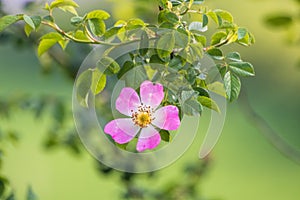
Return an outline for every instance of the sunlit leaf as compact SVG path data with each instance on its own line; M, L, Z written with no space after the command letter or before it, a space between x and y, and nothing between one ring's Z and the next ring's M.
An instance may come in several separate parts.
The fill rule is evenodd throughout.
M50 5L50 9L64 7L64 6L79 7L79 5L75 2L72 0L57 0L53 1Z
M219 113L220 113L220 110L216 102L212 99L208 97L204 96L200 96L199 95L198 100L202 106L204 106L210 109L214 110Z
M222 21L224 21L224 20L231 23L233 22L233 16L227 11L219 9L217 9L213 11L215 12L217 16L221 17ZM221 25L220 23L219 25Z
M27 24L33 29L35 29L35 25L33 21L29 16L25 15L24 14L23 18L26 23Z
M27 37L29 37L29 36L34 29L30 26L27 24L25 24L24 29L24 31Z
M1 32L5 29L12 24L13 24L22 19L22 15L8 15L6 16L5 16L1 18L0 19L0 32Z
M58 42L58 40L52 39L42 39L39 44L38 47L38 55L41 56L43 54L47 51Z
M89 12L86 17L86 19L94 19L96 18L100 20L105 20L109 18L110 17L109 13L105 12L107 11L101 10L94 10L90 12Z
M104 34L106 30L106 26L103 20L101 20L97 18L92 18L94 19L89 19L88 22L91 30L94 35L99 36L103 35Z
M88 107L88 99L89 91L91 86L92 78L92 70L89 69L81 73L76 81L76 94L77 100L81 106L86 107Z
M213 49L209 49L207 52L210 56L217 60L223 60L224 58L223 54L221 50L217 48L211 48Z
M226 58L232 61L239 62L241 61L241 57L239 53L237 52L230 52L232 53L228 53L226 56Z
M120 71L120 67L118 63L113 59L109 57L104 57L100 59L97 64L97 67L100 71L101 72L107 75L112 75L116 74Z
M227 97L229 100L231 102L237 99L239 95L241 87L241 83L239 77L238 77L234 74L231 72L229 71L225 74L224 79L224 84L227 96Z
M226 93L225 88L223 83L216 81L218 82L210 83L212 84L207 84L207 86L208 90L217 94L221 96L226 97Z
M238 40L242 39L246 36L248 32L246 28L238 28L238 33L237 31L238 35Z
M214 33L211 39L211 45L216 45L220 44L226 40L227 36L226 32L220 31L215 33Z
M106 75L100 72L99 69L95 68L92 72L92 78L91 89L94 95L96 95L102 92L106 85Z
M227 65L229 65L229 69L236 74L240 76L254 76L255 74L254 69L251 63L245 62L232 62Z

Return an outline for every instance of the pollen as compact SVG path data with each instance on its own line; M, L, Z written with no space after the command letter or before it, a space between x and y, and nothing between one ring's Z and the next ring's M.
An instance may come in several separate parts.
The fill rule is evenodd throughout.
M147 106L142 104L137 108L139 109L135 112L132 111L132 120L134 124L142 128L144 128L148 126L154 119L152 116L154 110L150 107L152 106Z

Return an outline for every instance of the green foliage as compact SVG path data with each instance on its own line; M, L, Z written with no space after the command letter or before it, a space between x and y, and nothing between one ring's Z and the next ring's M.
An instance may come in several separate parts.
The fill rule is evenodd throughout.
M100 72L98 68L97 68L93 70L92 76L91 89L94 95L96 95L102 92L106 85L106 75Z
M25 14L13 16L5 16L0 19L0 32L20 20L24 21L24 31L28 37L32 31L37 31L37 35L41 36L37 50L39 56L47 56L46 51L53 52L52 46L59 44L64 51L69 42L110 46L101 59L93 67L81 72L76 82L76 98L83 107L88 107L90 95L101 95L109 79L123 79L127 87L139 88L141 81L148 80L161 82L168 86L165 92L165 96L162 105L175 105L179 108L181 115L199 116L203 110L203 106L220 113L218 105L209 95L209 91L225 97L230 101L237 99L241 88L241 82L239 77L247 77L254 76L254 69L251 64L242 60L238 52L226 52L225 45L238 44L249 46L254 43L255 39L248 29L235 24L233 16L227 11L219 9L213 10L203 5L204 0L159 0L158 24L149 24L138 18L117 21L112 27L105 27L111 23L106 23L110 17L109 13L103 10L95 10L79 16L76 9L80 6L72 0L54 0L50 5L46 2L45 8L48 12L46 16L29 16ZM67 147L75 153L79 153L79 139L71 133L63 137L55 131L63 127L66 109L61 103L52 100L53 106L53 115L56 130L49 131L45 144L46 148L61 146ZM121 45L138 42L139 50L128 53L126 62L112 59L109 54ZM59 26L53 14L53 9L59 9L73 14L70 20L72 30L65 30ZM217 71L206 71L197 65L205 53L216 61ZM36 113L37 119L50 102L46 100L42 100L36 103ZM199 199L188 184L180 187L190 191L182 195L182 199ZM178 193L178 187L174 186L164 193L170 196L159 195L164 199ZM171 136L168 131L161 130L160 134L163 141L170 142ZM27 200L36 200L37 198L30 187L27 194ZM201 172L194 169L188 169L191 175L190 182ZM6 188L5 182L0 179L0 199ZM282 18L274 21L291 25L291 20ZM188 15L196 15L197 21L190 21ZM124 180L129 181L131 174L124 174ZM224 80L224 84L215 78L218 74ZM10 193L5 199L14 199L14 194ZM121 149L126 149L128 144L118 145ZM10 138L17 138L15 134L10 134ZM112 169L101 169L107 173ZM5 110L7 106L3 105L0 109ZM47 27L55 31L49 33ZM130 198L134 194L128 192ZM212 22L217 28L213 29ZM169 30L163 30L158 28L165 28Z
M171 53L175 45L175 37L173 32L168 32L159 38L157 45L157 51L158 55L161 59L165 59L166 57L170 56Z
M60 41L63 41L64 39L60 34L55 32L52 32L47 34L43 36L42 35L38 48L38 55L40 56L50 49L53 46ZM63 44L62 47L64 48Z
M1 32L9 26L13 24L22 19L22 15L15 15L17 16L12 15L8 15L6 16L5 16L1 18L0 19L0 32Z
M162 140L166 142L170 142L171 141L171 137L169 131L165 130L164 131L163 129L159 131L159 133L161 137Z
M220 113L220 110L216 102L210 98L206 96L199 96L198 99L199 103L204 106L217 112Z
M238 76L229 71L225 74L224 79L224 84L227 96L230 101L233 101L238 98L240 92L241 84L240 80Z

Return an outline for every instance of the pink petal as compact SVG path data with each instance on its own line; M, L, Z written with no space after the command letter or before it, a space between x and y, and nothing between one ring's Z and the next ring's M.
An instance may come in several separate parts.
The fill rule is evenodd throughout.
M159 106L162 101L164 97L163 87L161 84L157 83L153 83L149 81L145 81L141 84L140 89L141 102L148 106L150 106L155 109Z
M131 116L132 110L136 112L137 108L141 103L140 104L140 99L138 95L134 89L127 87L126 87L122 89L116 101L116 109L121 113L128 116Z
M107 134L111 135L112 139L116 142L120 144L123 144L128 142L133 139L138 132L140 128L137 126L135 126L130 118L119 118L121 119L116 119L111 121L105 126L104 131Z
M138 140L137 147L136 146L137 151L141 152L147 149L153 149L156 147L157 147L161 140L160 134L155 130L153 126L148 126L150 127L144 128L142 129Z
M162 129L169 130L176 130L180 126L179 111L177 107L172 105L168 105L168 106L163 107L155 111L154 116L153 114L154 119L152 123L153 124L158 127Z

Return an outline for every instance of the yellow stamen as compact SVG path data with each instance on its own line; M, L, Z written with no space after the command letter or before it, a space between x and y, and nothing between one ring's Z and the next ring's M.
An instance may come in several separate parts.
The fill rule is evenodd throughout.
M138 111L137 112L133 112L132 110L132 119L135 125L137 125L143 128L147 127L154 119L152 118L152 114L153 110L150 106L146 106L142 104L142 105L138 107Z

